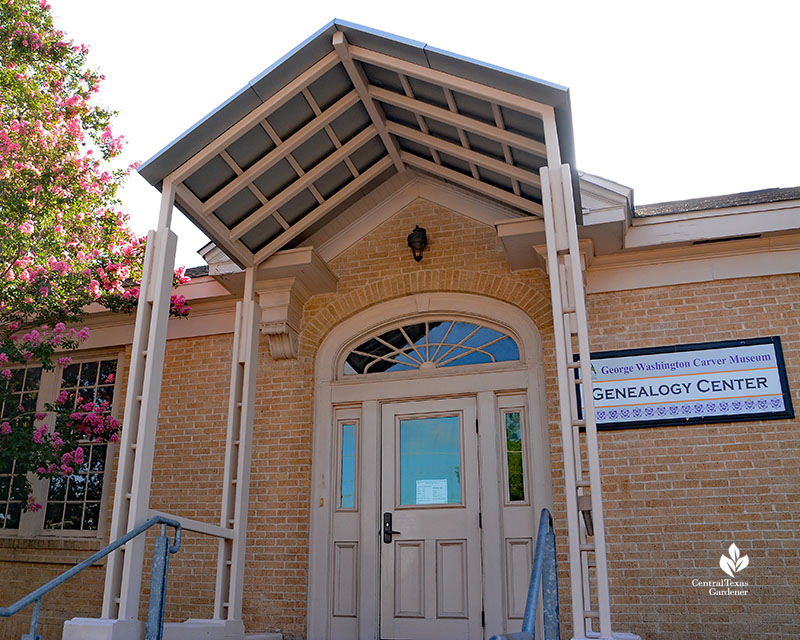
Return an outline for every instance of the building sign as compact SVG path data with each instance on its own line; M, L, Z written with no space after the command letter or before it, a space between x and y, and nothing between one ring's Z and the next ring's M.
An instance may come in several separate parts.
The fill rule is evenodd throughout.
M766 338L619 351L599 352L591 354L594 404L598 429L622 428L794 417L779 337ZM582 389L578 386L578 400L583 405Z

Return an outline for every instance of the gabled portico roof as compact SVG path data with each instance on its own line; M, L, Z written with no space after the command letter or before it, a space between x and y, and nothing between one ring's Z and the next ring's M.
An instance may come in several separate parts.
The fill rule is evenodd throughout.
M575 171L569 94L566 88L336 19L269 68L222 105L139 168L140 174L156 187L173 184L177 206L241 267L257 265L280 249L294 247L394 175L410 169L473 191L533 217L543 215L539 167L569 162Z

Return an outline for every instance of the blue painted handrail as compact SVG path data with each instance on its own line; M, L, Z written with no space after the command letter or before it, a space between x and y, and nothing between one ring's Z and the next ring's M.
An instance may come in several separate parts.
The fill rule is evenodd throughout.
M154 556L146 635L147 640L160 640L162 636L168 561L169 555L177 552L181 544L182 527L178 522L162 516L157 516L152 518L52 580L27 595L9 607L0 608L0 617L10 617L33 603L34 607L29 633L22 636L22 640L43 640L37 632L42 597L68 580L155 525L162 524L162 534L155 539ZM166 531L168 526L175 529L174 541L170 544Z
M544 631L544 640L560 640L560 631L555 538L552 518L549 510L545 508L541 512L533 565L521 631L502 635L493 636L490 640L536 640L535 623L540 591L542 596Z

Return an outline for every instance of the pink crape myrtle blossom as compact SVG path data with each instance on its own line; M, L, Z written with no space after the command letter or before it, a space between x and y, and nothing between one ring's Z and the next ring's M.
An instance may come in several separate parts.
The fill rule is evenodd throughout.
M54 26L49 3L38 0L0 0L0 243L0 406L5 407L0 428L0 452L17 461L18 466L46 479L72 473L85 462L81 441L110 442L118 440L119 424L110 414L110 407L82 401L64 392L39 415L21 403L23 379L19 372L26 367L61 368L71 365L69 354L89 338L89 330L81 325L88 309L100 306L115 312L133 313L138 303L145 239L130 231L127 215L120 209L118 191L134 165L120 168L112 163L123 149L124 138L113 131L114 112L99 106L95 97L104 77L87 66L88 47L74 43ZM171 316L184 317L191 311L184 296L175 294L172 300ZM176 287L189 282L184 269L178 269L173 280ZM36 503L26 500L27 510Z

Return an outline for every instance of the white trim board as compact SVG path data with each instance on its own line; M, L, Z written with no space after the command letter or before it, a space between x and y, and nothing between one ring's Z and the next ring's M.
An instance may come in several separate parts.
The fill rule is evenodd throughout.
M800 233L763 238L735 240L726 243L665 248L625 253L608 256L595 256L586 273L587 293L593 294L606 292L667 286L731 279L797 273L800 269Z
M785 201L720 209L699 211L641 218L635 218L625 234L624 243L625 248L643 248L669 244L696 242L706 240L768 233L797 231L800 227L800 207L797 201Z

